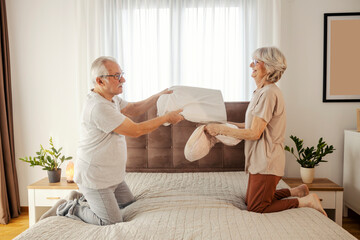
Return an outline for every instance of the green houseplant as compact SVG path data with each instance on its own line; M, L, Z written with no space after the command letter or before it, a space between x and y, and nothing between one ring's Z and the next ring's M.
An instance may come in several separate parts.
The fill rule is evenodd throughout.
M31 167L37 166L41 166L43 170L47 170L48 172L49 181L50 183L55 182L59 182L60 180L61 174L61 170L60 166L64 161L72 159L72 157L61 156L62 146L58 149L56 149L53 142L52 138L51 136L49 141L51 147L48 149L44 148L40 143L40 151L36 152L37 156L33 157L29 156L30 157L18 158L22 161L29 163Z
M297 161L301 166L301 173L302 179L304 183L311 183L313 180L315 168L321 162L328 162L322 158L331 153L336 149L331 144L330 146L321 138L320 138L316 147L317 148L313 147L315 146L303 148L303 140L295 136L291 135L290 137L296 145L297 155L295 155L293 147L285 146L285 150L291 153L295 157Z

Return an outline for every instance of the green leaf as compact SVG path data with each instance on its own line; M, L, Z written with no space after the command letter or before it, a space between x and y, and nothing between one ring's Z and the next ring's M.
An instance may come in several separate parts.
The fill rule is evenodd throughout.
M60 147L57 151L55 146L54 145L52 137L50 137L49 142L51 147L48 149L44 148L42 144L40 144L40 151L36 151L36 156L34 157L30 157L32 156L20 158L18 159L22 161L29 163L31 168L32 167L37 166L41 166L43 170L51 170L59 168L62 163L66 160L69 160L73 158L71 157L61 156L61 155L60 151L64 148Z
M290 151L292 153L295 157L297 161L302 167L311 168L316 166L321 162L328 162L326 161L321 159L326 155L331 153L335 150L333 146L328 146L326 142L324 141L322 137L319 140L317 145L316 146L316 150L314 146L304 148L303 145L303 140L295 136L291 135L290 137L293 141L295 144L296 149L299 157L296 157L294 154L294 149L292 148L290 149L287 145L285 148L286 151Z
M51 148L53 152L57 154L59 152L53 147Z

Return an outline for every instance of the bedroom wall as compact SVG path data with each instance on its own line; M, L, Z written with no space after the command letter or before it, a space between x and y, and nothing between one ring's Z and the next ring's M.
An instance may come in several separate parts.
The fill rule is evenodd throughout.
M11 57L13 103L15 134L15 155L16 159L33 153L38 150L40 143L47 145L49 136L53 137L56 145L64 147L64 154L75 156L78 132L78 125L76 102L76 27L75 0L6 0ZM355 129L356 119L355 110L360 104L356 103L322 103L323 12L360 11L360 0L282 0L282 49L287 57L289 66L280 84L283 91L287 106L288 123L286 136L293 134L303 138L306 144L315 144L320 136L324 137L326 141L334 145L337 150L328 158L329 162L321 164L316 171L316 177L327 177L341 185L342 181L343 129ZM31 169L28 164L16 160L19 183L21 206L27 206L27 185L32 183L46 176L46 172L37 167ZM287 155L286 176L293 177L299 176L299 166L291 156ZM292 143L287 138L286 145Z
M360 0L282 0L282 49L288 61L288 68L283 78L280 82L280 87L282 88L287 107L287 120L286 145L292 144L292 140L288 136L295 135L305 140L303 145L308 146L316 145L319 138L323 137L327 143L334 145L336 149L332 154L324 158L330 162L320 164L316 169L315 177L326 177L342 186L344 129L356 129L356 108L360 108L360 103L322 103L323 77L323 35L324 13L349 12L360 12ZM300 165L295 160L291 154L287 153L287 162L285 174L289 177L300 177L299 169ZM360 76L355 77L360 81Z
M49 147L48 140L52 135L56 147L62 146L64 154L74 156L76 151L77 133L76 104L75 91L76 64L75 17L75 1L71 0L6 0L9 35L13 102L16 165L18 174L21 206L27 206L27 185L47 176L47 172L38 167L31 168L30 165L17 159L34 153L40 149L39 143Z

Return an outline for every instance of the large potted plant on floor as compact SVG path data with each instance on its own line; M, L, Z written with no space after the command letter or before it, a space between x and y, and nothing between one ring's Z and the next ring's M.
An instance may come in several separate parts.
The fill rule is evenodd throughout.
M328 146L328 145L321 137L319 140L316 149L314 146L310 147L303 148L303 140L291 135L290 138L294 141L298 155L299 156L295 156L293 147L285 146L285 150L291 153L295 157L297 161L301 166L300 170L302 181L305 183L312 183L314 177L315 167L321 162L326 162L323 157L331 153L335 150L333 145Z
M52 137L50 137L50 149L45 149L40 143L40 151L35 153L38 155L34 157L28 156L30 157L20 158L19 159L30 164L31 167L38 166L43 166L42 170L47 170L49 182L51 183L60 182L61 176L61 170L60 166L64 161L72 159L72 157L61 156L61 152L62 148L56 149L53 143Z

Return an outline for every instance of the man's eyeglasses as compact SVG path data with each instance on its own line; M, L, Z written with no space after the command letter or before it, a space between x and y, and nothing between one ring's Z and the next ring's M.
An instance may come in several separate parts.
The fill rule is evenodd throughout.
M111 75L104 75L98 76L102 78L105 77L113 77L118 80L120 81L120 79L124 76L125 72L124 71L119 74Z

